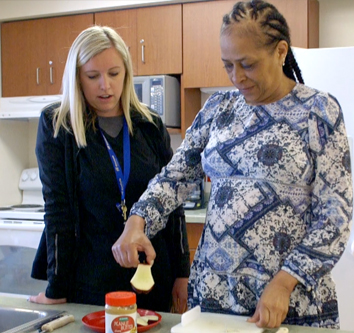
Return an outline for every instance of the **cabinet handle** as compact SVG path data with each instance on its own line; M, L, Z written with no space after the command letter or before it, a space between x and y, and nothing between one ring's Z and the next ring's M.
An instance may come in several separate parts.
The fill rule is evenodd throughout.
M39 73L40 69L38 66L36 69L36 82L38 86L40 84L39 79Z
M49 61L50 69L50 83L53 84L54 83L53 80L53 67L51 65L54 63L51 61Z
M142 45L142 50L141 48L142 52L142 63L145 63L145 52L144 51L145 47L143 43L144 43L144 39L141 39L140 42Z
M54 83L53 80L53 67L50 67L50 83L53 84Z

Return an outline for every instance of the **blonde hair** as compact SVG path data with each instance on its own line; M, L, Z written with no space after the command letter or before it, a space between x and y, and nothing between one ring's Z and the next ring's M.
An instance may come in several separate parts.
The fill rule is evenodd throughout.
M79 147L86 147L87 143L86 138L86 130L89 125L94 123L97 115L91 114L92 118L89 123L85 114L86 110L86 101L80 86L79 72L80 68L92 58L103 51L113 46L121 56L123 60L126 72L122 94L120 100L124 115L127 122L130 134L133 134L133 128L130 113L131 108L135 109L150 121L153 122L151 113L147 107L139 101L134 89L132 62L129 51L124 41L114 29L106 26L93 26L81 32L75 40L70 48L62 80L62 102L59 108L54 111L54 118L53 122L54 130L54 137L57 137L60 129L62 127L69 132L73 132L76 142Z

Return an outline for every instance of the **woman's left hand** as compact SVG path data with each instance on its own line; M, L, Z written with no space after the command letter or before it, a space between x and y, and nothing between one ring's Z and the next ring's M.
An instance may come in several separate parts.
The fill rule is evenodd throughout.
M34 303L51 305L56 304L62 304L67 302L66 298L56 299L51 299L46 297L44 292L40 292L38 295L34 296L30 296L28 299L28 301Z
M286 317L288 312L290 296L294 288L298 282L294 277L284 271L280 271L270 282L264 290L260 299L258 302L255 313L248 321L254 323L259 327L266 328L274 328L279 327Z
M185 312L187 308L187 294L188 278L176 278L173 288L172 292L173 302L172 312L181 314Z

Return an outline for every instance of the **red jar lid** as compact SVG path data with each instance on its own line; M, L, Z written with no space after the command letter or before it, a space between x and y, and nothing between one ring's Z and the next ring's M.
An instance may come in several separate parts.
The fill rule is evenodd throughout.
M123 292L111 292L106 294L105 297L105 301L107 305L112 306L130 306L135 304L136 302L136 294L133 292L127 292L121 291Z

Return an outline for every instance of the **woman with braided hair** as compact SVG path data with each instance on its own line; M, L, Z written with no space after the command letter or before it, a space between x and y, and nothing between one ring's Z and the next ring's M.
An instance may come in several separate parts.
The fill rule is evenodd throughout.
M220 37L221 57L230 80L237 90L215 93L207 101L186 133L185 138L168 165L150 183L147 189L132 209L123 233L113 247L114 256L121 265L129 267L138 265L138 251L145 251L149 263L156 257L149 239L165 226L165 216L186 198L192 184L206 174L211 178L211 191L204 228L192 266L189 281L189 309L200 304L202 311L251 316L248 320L260 327L273 328L285 324L332 328L339 328L338 304L331 271L343 253L349 234L349 223L352 217L353 198L349 149L341 107L333 96L305 85L291 49L289 29L284 18L272 4L258 0L247 2L238 2L223 19Z

